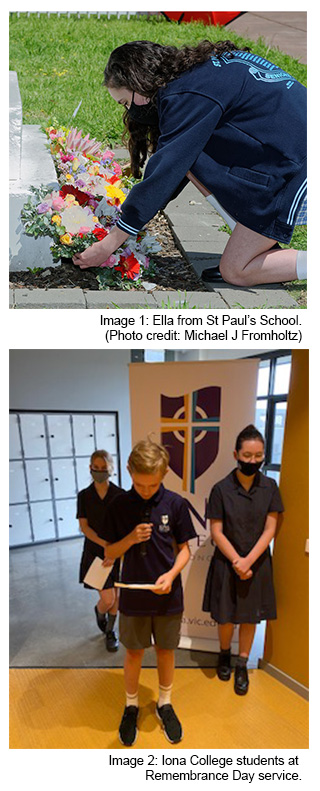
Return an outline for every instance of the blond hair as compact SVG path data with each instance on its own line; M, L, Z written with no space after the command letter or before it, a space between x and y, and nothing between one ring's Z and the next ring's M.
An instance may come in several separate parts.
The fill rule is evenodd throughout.
M156 474L159 470L164 476L169 464L169 454L164 446L147 439L136 443L129 456L128 463L128 469L130 473L135 473Z
M90 463L91 467L93 465L96 458L101 458L105 460L106 461L107 469L109 477L111 476L114 470L114 464L113 459L110 453L103 449L99 450L95 450L92 454L90 459Z

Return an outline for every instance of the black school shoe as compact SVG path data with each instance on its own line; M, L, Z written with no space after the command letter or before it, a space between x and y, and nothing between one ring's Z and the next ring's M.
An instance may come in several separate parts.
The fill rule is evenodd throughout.
M137 720L139 711L138 707L134 706L129 706L125 708L119 729L119 739L121 743L125 746L132 746L136 741L138 732L137 727Z
M201 275L201 279L205 282L225 282L220 272L219 266L218 265L216 266L207 268L202 271Z
M174 744L180 742L183 737L183 733L181 724L177 717L171 704L165 704L159 708L157 703L156 708L156 714L162 725L163 730L165 735L169 742Z
M108 630L110 631L106 631L106 647L107 651L111 652L115 652L118 651L119 646L119 642L116 633L112 630Z
M96 605L94 609L95 612L97 624L99 629L104 633L105 633L106 629L106 618L105 614L101 614L98 610Z
M245 666L239 666L235 665L234 689L235 693L239 695L244 695L248 692L249 682L247 667Z
M224 652L220 651L218 658L217 673L219 679L223 681L228 681L231 676L231 652Z

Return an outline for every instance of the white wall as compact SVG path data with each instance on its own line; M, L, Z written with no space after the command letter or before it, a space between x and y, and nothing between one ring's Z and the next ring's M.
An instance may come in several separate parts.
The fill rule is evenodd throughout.
M118 410L119 416L121 475L122 485L127 489L130 485L130 479L126 470L126 462L131 449L131 428L129 394L128 365L130 361L130 349L113 351L95 350L10 350L10 409L57 410Z

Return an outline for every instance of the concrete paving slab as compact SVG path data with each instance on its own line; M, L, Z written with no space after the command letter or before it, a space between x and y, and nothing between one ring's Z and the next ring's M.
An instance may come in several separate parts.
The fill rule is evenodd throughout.
M12 309L14 306L14 293L15 295L14 289L9 289L9 309Z
M307 14L304 12L266 12L246 12L228 24L226 28L232 30L241 36L255 41L262 37L270 47L277 48L291 56L297 59L302 63L307 63L307 38L306 34L307 26Z
M86 309L85 298L82 289L52 289L48 290L40 289L15 289L15 308L44 309Z
M144 307L153 308L157 306L152 294L142 292L137 292L133 293L114 291L85 291L84 294L87 309L96 309L113 308L121 307L122 309L136 307Z
M277 284L275 285L247 288L244 287L240 288L223 283L215 286L215 290L225 302L225 307L234 308L269 308L289 308L298 307L296 302L286 290Z
M169 291L158 291L153 294L158 307L161 308L166 307L168 303L170 307L174 307L179 308L185 300L188 302L188 308L197 307L201 309L205 308L210 309L218 308L226 309L227 306L225 302L218 292L211 293L201 292L188 292L180 293Z

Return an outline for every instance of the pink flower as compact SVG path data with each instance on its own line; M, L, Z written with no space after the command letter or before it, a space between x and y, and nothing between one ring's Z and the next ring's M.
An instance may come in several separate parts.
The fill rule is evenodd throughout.
M118 163L114 162L116 163L112 163L113 170L115 175L119 177L121 177L122 173L122 170Z
M102 161L111 160L114 156L114 152L113 152L109 150L105 150L102 156Z
M92 229L86 226L81 226L79 229L78 233L85 234L89 233L91 230Z
M117 257L115 255L111 255L105 262L100 265L100 267L107 267L112 268L116 262L117 261Z
M52 200L52 207L54 210L59 211L64 208L64 202L63 198L59 197L57 197Z

